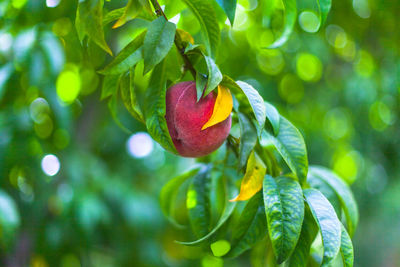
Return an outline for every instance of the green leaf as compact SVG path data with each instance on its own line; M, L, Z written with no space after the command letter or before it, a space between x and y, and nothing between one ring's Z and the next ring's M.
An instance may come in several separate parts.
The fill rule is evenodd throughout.
M317 0L319 11L319 15L320 23L318 28L319 28L325 23L329 12L331 8L331 0Z
M269 103L265 101L266 115L266 117L270 123L273 129L274 135L277 136L279 132L280 121L280 117L279 113L275 107Z
M206 96L217 87L222 80L222 75L218 67L212 58L204 55L205 60L207 65L208 72L206 89L205 90L204 96Z
M182 0L189 8L198 20L201 27L201 32L204 37L205 45L209 55L215 59L220 39L220 31L216 14L214 10L212 5L207 1L201 0Z
M346 267L352 267L354 262L354 256L353 245L351 239L344 226L342 224L341 227L342 230L341 235L341 241L340 250L343 262L343 266Z
M258 135L260 136L263 128L264 128L266 117L266 109L263 98L261 96L256 89L255 89L250 85L249 84L242 81L237 81L236 83L244 94L248 101L252 109L256 119L258 123ZM238 98L239 103L241 104L245 101L243 101L243 96Z
M102 86L101 99L102 100L112 95L115 95L117 91L118 87L118 82L120 75L108 75L104 77L104 78Z
M345 215L346 217L346 222L350 236L352 236L356 230L359 218L357 205L353 195L350 189L345 182L341 179L332 171L321 166L311 166L310 171L311 175L319 178L326 182L336 193L339 199Z
M134 87L134 68L132 68L130 72L122 76L120 82L121 96L124 104L127 109L135 119L139 121L145 123L142 112L139 105L137 101L136 93Z
M122 8L115 9L110 11L103 16L103 25L106 25L111 22L117 19L122 16L125 11L126 7L122 7Z
M307 152L304 140L301 134L298 129L294 126L285 118L281 116L280 119L280 127L278 135L275 137L268 133L267 135L291 170L298 178L301 184L306 180L308 168L308 163Z
M103 26L103 10L104 0L86 0L84 1L79 1L78 8L77 7L76 26L80 40L81 42L86 34L100 47L112 56L112 52L105 41Z
M152 69L156 65L163 60L166 55L167 55L173 44L176 30L176 24L166 21L164 17L160 17L151 22L144 40L143 56L144 58L144 73L146 73Z
M274 253L277 259L277 263L280 264L286 260L291 254L295 248L299 238L304 217L304 204L302 190L299 183L291 178L283 177L274 178L269 175L266 175L263 184L263 193L265 210L268 226L268 230Z
M237 0L216 0L219 5L221 6L228 18L231 24L232 25L233 25L235 16Z
M210 223L210 201L209 197L210 183L211 182L209 168L203 168L193 179L187 193L186 205L188 210L189 219L192 229L194 233L197 238L201 238L205 236L209 233Z
M334 209L327 199L318 190L310 188L303 191L304 195L313 215L314 218L321 232L324 251L323 258L321 266L328 266L331 261L336 257L340 249L341 237L341 224L335 213Z
M136 65L143 57L142 55L143 51L142 44L143 46L144 38L147 32L143 32L126 46L120 52L104 69L98 72L105 75L115 74L119 74L124 72L128 70L132 67Z
M206 89L207 81L207 77L198 71L196 73L196 90L197 100L198 102L203 94L205 87Z
M225 257L232 258L238 256L255 245L259 241L265 237L267 233L267 225L263 202L261 193L256 193L249 201L242 212L242 213L237 224L233 229L232 238L232 247L230 251Z
M277 48L285 44L292 32L294 27L297 15L297 9L296 0L283 0L282 2L285 8L284 23L283 30L279 38L278 38L270 45L266 48Z
M151 10L150 4L148 0L129 0L122 14L119 18L117 22L113 25L113 29L119 27L123 25L129 20L133 19L138 16L143 9Z
M306 207L304 215L304 219L299 240L294 251L293 252L289 260L288 267L304 267L308 266L307 264L310 253L311 246L315 238L318 233L318 226L317 226L309 208Z
M172 224L178 227L183 227L175 219L173 215L174 213L174 203L179 189L182 184L188 179L192 177L198 173L202 166L197 166L192 169L172 179L166 184L163 187L160 194L160 203L161 209L163 213Z
M156 141L163 147L167 150L173 153L178 154L170 136L166 122L165 116L166 112L166 104L165 100L166 94L166 65L165 61L163 61L155 67L151 76L148 88L146 92L144 108L144 113L146 121L146 126L149 133L155 141Z
M245 167L251 152L255 146L257 141L257 137L256 130L252 122L248 118L247 116L242 113L238 112L239 123L240 129L240 135L239 156L239 160L238 169L240 170Z
M118 94L116 93L111 96L108 102L108 107L112 116L113 119L120 129L121 128L125 133L129 134L132 132L124 126L121 122L118 117L118 104L117 102L118 98ZM119 86L120 80L119 78L118 85L116 86Z

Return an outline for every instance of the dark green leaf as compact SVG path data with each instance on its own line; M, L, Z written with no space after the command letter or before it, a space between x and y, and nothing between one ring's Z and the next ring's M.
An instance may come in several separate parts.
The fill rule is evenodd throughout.
M194 233L197 238L201 238L205 236L209 233L210 227L210 201L209 197L210 183L211 182L209 168L205 167L193 178L191 185L189 187L187 194L186 204L188 211L189 218L192 229Z
M104 77L104 78L102 86L101 99L102 100L112 95L115 95L117 91L118 87L118 82L120 75L108 75Z
M134 66L143 58L142 56L143 50L142 46L146 32L144 32L138 36L125 47L121 51L104 69L98 72L106 75L111 74L118 74L122 73L126 71L130 68Z
M143 56L144 58L144 73L146 73L152 69L156 65L163 60L166 55L167 55L173 44L176 30L176 24L166 21L164 17L160 17L151 22L144 40Z
M161 209L163 213L171 223L179 227L183 227L175 219L173 215L174 211L174 203L180 186L188 179L192 177L197 174L201 167L202 166L196 166L196 167L172 179L165 185L163 187L160 194L160 203Z
M317 176L328 184L336 193L339 199L345 215L346 217L346 221L350 236L353 235L357 227L359 217L357 205L353 195L350 189L335 173L330 170L320 166L310 166L310 172L312 176Z
M267 232L267 225L263 202L261 193L256 193L249 201L242 212L242 213L236 226L234 227L232 235L232 247L230 251L225 257L231 258L235 257L241 254L245 251L254 246L257 242L261 240L266 236Z
M207 81L207 77L198 71L196 73L196 85L197 101L199 101L203 94L205 87L206 89Z
M320 17L319 15L320 21L319 28L324 24L327 18L329 12L331 8L331 0L317 0L318 5L319 9Z
M252 122L247 117L247 116L242 113L239 112L238 114L240 129L240 135L239 158L239 162L238 169L241 169L240 170L245 167L248 159L251 152L255 146L257 141L257 137L256 130Z
M124 126L121 122L118 117L118 104L117 102L118 98L118 94L116 93L111 96L108 102L108 107L112 116L113 119L118 126L126 133L131 133L131 131Z
M343 225L341 225L342 229L341 236L341 243L340 250L343 261L343 266L346 267L352 267L354 262L354 256L353 245L349 235Z
M233 25L235 16L237 0L217 0L217 3L221 6L228 18L231 24L232 25Z
M121 96L125 106L127 109L135 119L139 121L144 123L144 120L142 112L139 105L137 101L136 93L134 87L134 69L132 68L130 72L125 74L121 77L120 84Z
M286 43L293 30L295 23L297 15L297 11L296 0L283 0L284 8L285 6L284 25L283 30L279 38L277 39L270 45L266 48L276 48L281 46Z
M281 116L280 119L280 127L278 135L275 137L268 133L267 134L270 140L274 145L291 170L298 178L301 184L306 180L307 173L308 169L308 163L307 152L304 140L301 134L297 128L293 125L285 118Z
M323 258L321 266L328 266L331 261L336 257L340 249L341 237L341 224L335 213L334 209L327 199L318 190L310 188L303 191L305 197L308 204L321 232L324 251Z
M266 115L266 117L270 123L273 129L274 135L277 136L279 132L280 120L280 116L277 110L274 106L269 103L265 101Z
M204 38L206 48L210 56L215 59L217 50L219 44L220 36L220 30L218 25L218 21L214 10L212 5L208 1L200 0L182 0L189 8L195 16L199 22L201 27L201 31Z
M177 154L176 149L174 145L170 136L166 122L165 116L166 112L166 104L165 100L166 94L166 65L165 61L163 61L155 67L151 76L148 88L146 92L144 114L145 116L147 129L149 133L153 138L156 141L167 150L173 153Z
M263 184L263 193L265 210L268 226L268 230L273 250L279 264L286 260L294 250L300 235L302 225L304 217L304 204L302 190L299 183L291 178L283 177L274 178L266 174Z

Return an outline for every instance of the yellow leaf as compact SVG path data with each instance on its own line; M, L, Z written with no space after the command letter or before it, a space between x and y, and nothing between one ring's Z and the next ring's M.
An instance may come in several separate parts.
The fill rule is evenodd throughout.
M218 88L218 94L214 105L213 112L209 120L203 125L202 130L215 125L225 120L230 114L232 110L233 104L233 102L231 94L229 90L229 89L219 85Z
M182 42L186 42L189 43L194 44L194 40L192 36L187 32L183 30L179 29L176 30L176 31L178 34Z
M266 166L260 158L255 152L252 152L249 157L247 164L245 176L243 178L241 184L240 192L238 196L230 201L241 201L250 199L255 194L262 189L263 180L266 173Z

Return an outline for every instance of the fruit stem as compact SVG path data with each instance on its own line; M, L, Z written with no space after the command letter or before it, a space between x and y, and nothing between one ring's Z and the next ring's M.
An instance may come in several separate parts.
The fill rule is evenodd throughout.
M191 63L187 55L184 53L185 49L182 45L178 40L177 36L175 34L175 37L174 42L178 50L184 61L184 63L185 69L189 70L191 73L194 79L196 79L196 71L192 64ZM163 16L168 22L168 20L165 14L157 0L150 0L155 10L155 12L158 17Z

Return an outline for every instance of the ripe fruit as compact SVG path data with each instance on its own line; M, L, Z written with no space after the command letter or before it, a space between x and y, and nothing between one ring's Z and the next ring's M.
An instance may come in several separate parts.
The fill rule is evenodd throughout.
M231 115L223 121L211 127L201 130L202 126L208 121L212 114L217 95L215 92L212 92L196 103L196 84L192 81L179 83L169 88L166 94L166 120L170 135L177 150L180 155L186 157L200 157L208 154L219 148L228 136L231 126Z

